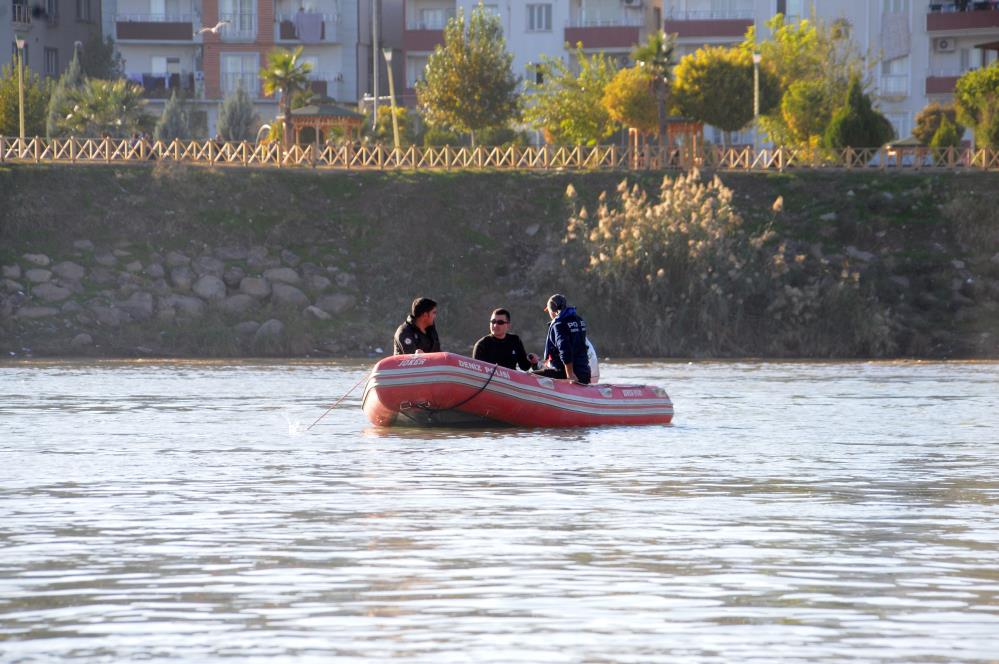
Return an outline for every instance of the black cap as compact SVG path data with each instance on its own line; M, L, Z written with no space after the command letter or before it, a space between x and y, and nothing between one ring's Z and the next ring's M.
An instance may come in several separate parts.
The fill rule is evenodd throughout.
M545 310L555 313L564 310L567 306L567 300L565 296L561 294L554 294L548 299Z

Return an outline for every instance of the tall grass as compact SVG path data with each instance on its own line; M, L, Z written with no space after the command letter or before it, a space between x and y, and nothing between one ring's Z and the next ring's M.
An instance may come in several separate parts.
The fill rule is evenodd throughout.
M604 345L614 345L609 332L616 329L614 337L628 339L628 346L617 351L636 355L685 356L807 355L811 356L888 355L895 349L890 311L877 300L871 283L845 259L835 265L789 240L779 238L769 225L758 233L749 231L732 203L732 193L717 176L705 181L697 170L673 178L665 176L656 197L623 181L611 196L604 192L594 213L579 205L576 191L570 186L566 193L572 209L565 236L567 264L579 271L588 288L600 295L596 314L602 331L598 335ZM771 214L782 213L782 199L776 200Z

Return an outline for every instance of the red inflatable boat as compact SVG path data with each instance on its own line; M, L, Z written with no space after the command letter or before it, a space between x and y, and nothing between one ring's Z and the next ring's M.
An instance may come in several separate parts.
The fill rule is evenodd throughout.
M416 355L398 355L385 358L376 364L365 386L362 407L369 420L377 426L450 426L484 424L503 424L528 427L580 427L585 426L670 424L673 414L672 401L663 389L651 386L602 384L586 386L512 370L451 353L431 353Z

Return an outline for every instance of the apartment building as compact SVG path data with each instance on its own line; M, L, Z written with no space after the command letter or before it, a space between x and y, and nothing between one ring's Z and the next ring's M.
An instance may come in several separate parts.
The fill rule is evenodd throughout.
M0 63L14 63L18 40L24 40L23 54L25 64L33 73L49 78L56 78L61 75L72 58L75 42L86 43L94 35L99 33L101 8L98 0L0 0L0 44L7 45L5 57L0 57Z
M585 52L602 51L624 63L635 45L645 40L649 32L660 29L662 18L662 0L530 0L524 1L502 0L484 0L484 7L498 16L502 25L508 49L514 56L514 72L525 78L539 77L537 66L543 56L570 59L577 43L581 43ZM477 4L478 0L405 0L403 46L405 65L405 101L413 104L415 83L423 77L429 56L437 45L443 43L443 29L447 22L460 8L467 17Z
M792 20L816 16L826 22L844 21L860 51L877 64L870 77L876 104L892 123L899 138L910 136L917 113L929 103L951 101L956 80L964 72L993 63L999 51L999 3L994 0L982 2L932 2L928 0L666 0L664 30L677 34L679 56L690 53L705 44L727 45L740 42L747 29L755 24L758 35L767 36L766 22L777 12Z
M278 115L277 99L264 96L259 76L268 52L274 47L293 48L303 46L302 60L313 65L309 75L314 93L348 104L355 104L363 90L358 86L364 75L357 62L361 14L370 13L364 4L352 0L104 0L104 31L113 36L124 60L126 76L144 88L150 112L155 114L175 90L189 98L198 128L210 135L215 132L218 108L223 98L241 85L254 100L262 121L266 122Z

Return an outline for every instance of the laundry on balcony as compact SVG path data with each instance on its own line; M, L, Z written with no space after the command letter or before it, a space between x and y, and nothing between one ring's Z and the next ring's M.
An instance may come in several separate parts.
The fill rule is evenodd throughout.
M323 14L315 12L307 12L301 9L294 17L295 34L298 40L304 43L321 43L323 34Z

